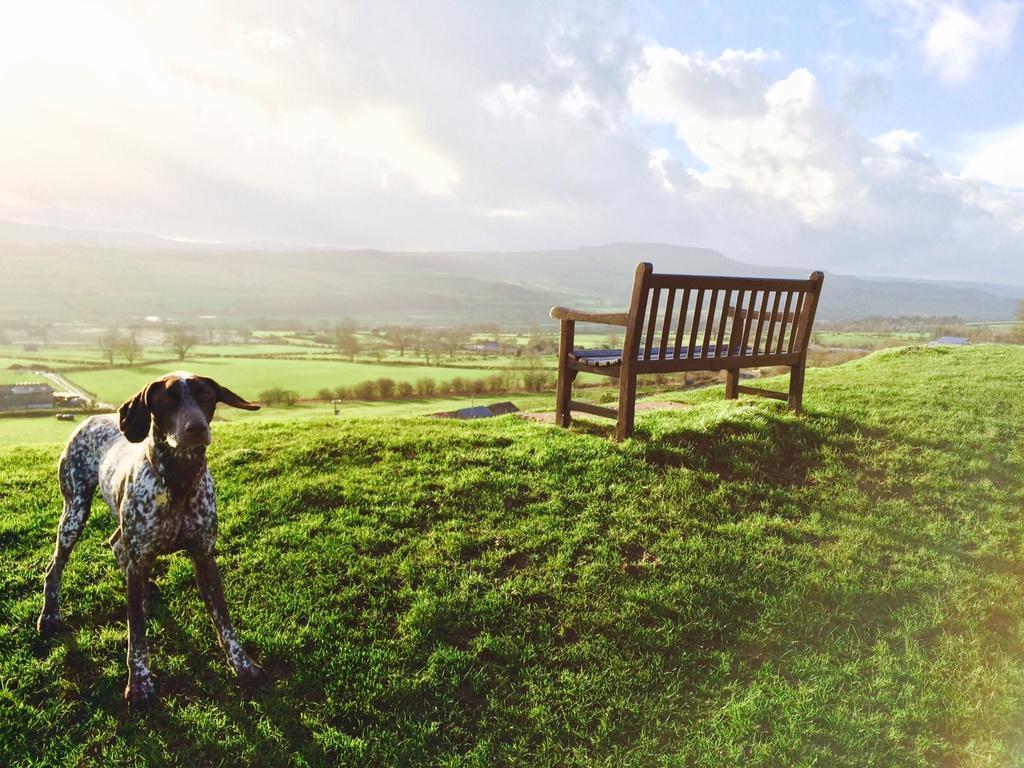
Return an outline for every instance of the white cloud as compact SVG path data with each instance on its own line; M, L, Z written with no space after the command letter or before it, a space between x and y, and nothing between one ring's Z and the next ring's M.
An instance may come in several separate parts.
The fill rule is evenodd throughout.
M737 188L791 205L806 223L817 223L833 214L839 202L844 173L830 154L830 138L839 128L822 108L818 82L807 69L798 69L778 82L768 83L753 67L761 58L732 51L727 59L686 56L672 49L649 47L645 51L647 70L638 76L630 89L631 103L637 112L654 120L671 123L689 149L708 169L696 177L706 186L724 189Z
M988 272L989 280L1024 275L1020 260L1024 199L1005 190L988 188L943 170L933 158L920 151L921 133L907 129L894 129L873 138L866 137L825 103L816 77L804 67L773 83L758 74L756 59L737 66L664 48L645 48L645 65L630 89L632 107L647 120L670 124L691 155L705 168L687 167L663 148L651 153L647 164L654 180L683 206L699 205L702 212L727 211L717 226L720 238L728 226L741 242L735 248L746 258L756 259L757 243L802 252L809 264L824 258L860 272L919 274L970 275L966 263L1000 265L1006 273ZM1009 144L1024 138L1024 130L992 148L993 153L1009 151Z
M1019 7L1013 3L1000 2L986 4L975 16L961 8L946 4L939 8L938 15L925 35L923 46L927 63L945 83L961 84L972 76L981 56L1004 50L1010 42L1018 17Z
M943 83L953 86L963 84L972 78L982 59L1005 51L1010 46L1020 11L1020 0L991 0L968 7L964 2L941 0L873 0L873 5L893 20L897 33L917 44L925 64Z
M981 180L992 184L1024 191L1024 122L1001 130L974 138L969 149L964 155L961 176Z
M878 136L874 137L873 141L879 146L887 152L895 154L906 148L912 148L918 144L921 139L921 134L915 131L911 131L904 129L894 129Z
M515 84L506 82L500 84L490 92L484 95L483 102L486 108L492 113L499 116L524 117L529 118L535 108L539 106L540 94L532 84L526 84L517 87Z

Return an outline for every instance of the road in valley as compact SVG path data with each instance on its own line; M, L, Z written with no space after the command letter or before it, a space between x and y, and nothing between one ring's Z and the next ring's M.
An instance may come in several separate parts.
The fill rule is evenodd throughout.
M68 391L77 395L85 400L94 402L95 407L99 409L114 409L114 406L100 401L58 373L50 371L38 371L37 374L44 377L54 384L57 391Z

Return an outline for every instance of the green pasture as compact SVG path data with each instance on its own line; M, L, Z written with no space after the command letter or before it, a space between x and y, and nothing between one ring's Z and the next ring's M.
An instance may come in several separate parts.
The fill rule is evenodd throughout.
M812 337L812 343L829 346L865 349L878 349L926 342L932 339L932 333L911 331L889 332L860 332L832 331L815 331Z
M27 382L38 382L47 381L42 377L30 371L22 369L11 369L2 365L2 361L0 361L0 385L6 385Z
M241 395L255 398L260 392L276 387L297 391L304 398L314 397L319 389L350 385L367 380L387 377L397 381L414 381L419 378L430 377L439 382L448 381L457 376L469 379L493 375L497 371L485 369L432 367L408 365L381 365L369 363L353 363L337 360L282 360L278 359L195 357L181 363L75 372L70 377L75 383L108 402L120 402L154 379L178 368L213 378Z

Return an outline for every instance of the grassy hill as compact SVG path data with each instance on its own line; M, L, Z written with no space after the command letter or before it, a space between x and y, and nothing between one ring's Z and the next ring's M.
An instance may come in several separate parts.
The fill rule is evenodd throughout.
M721 389L681 394L687 409L642 415L637 440L612 444L606 423L583 423L570 433L509 417L476 423L409 420L218 425L211 457L221 508L220 558L230 602L243 639L278 677L276 684L245 699L229 677L183 556L170 557L149 623L152 661L163 703L150 713L130 714L123 704L125 633L123 581L104 542L114 525L99 503L67 571L63 598L71 634L48 644L32 629L58 512L53 447L0 452L0 764L493 765L556 766L1019 765L1024 756L1024 417L1024 350L1008 347L891 349L840 367L808 371L805 417L792 416L772 401L720 401Z

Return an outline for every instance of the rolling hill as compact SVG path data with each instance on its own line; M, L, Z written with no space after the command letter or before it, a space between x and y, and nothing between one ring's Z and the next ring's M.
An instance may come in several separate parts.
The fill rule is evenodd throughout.
M6 224L0 227L0 323L53 322L117 323L152 315L190 322L201 316L216 316L230 321L291 318L309 321L349 316L368 323L448 324L466 322L495 322L508 326L547 322L547 311L553 304L570 302L590 308L621 306L627 301L633 269L638 261L652 261L658 271L734 275L806 276L810 269L756 266L733 261L715 250L633 242L542 252L387 252L372 250L300 250L266 246L214 246L179 243L143 235L87 233ZM1010 319L1024 289L828 274L819 315L823 321L899 315L955 315L974 320Z
M1024 757L1024 553L1019 532L1024 524L1023 349L1013 347L891 349L842 366L808 371L807 415L795 416L767 400L722 401L720 388L678 394L686 409L641 415L637 438L618 445L607 439L609 425L581 422L570 432L508 417L473 423L408 419L217 425L211 457L222 519L219 547L228 598L242 638L277 677L275 684L243 698L225 667L184 556L172 557L159 581L149 623L151 660L163 703L141 716L124 711L124 584L106 544L114 523L99 502L66 573L63 597L70 634L46 644L35 636L41 573L51 552L59 505L53 465L60 446L0 451L0 765L507 765L538 766L1019 765Z

